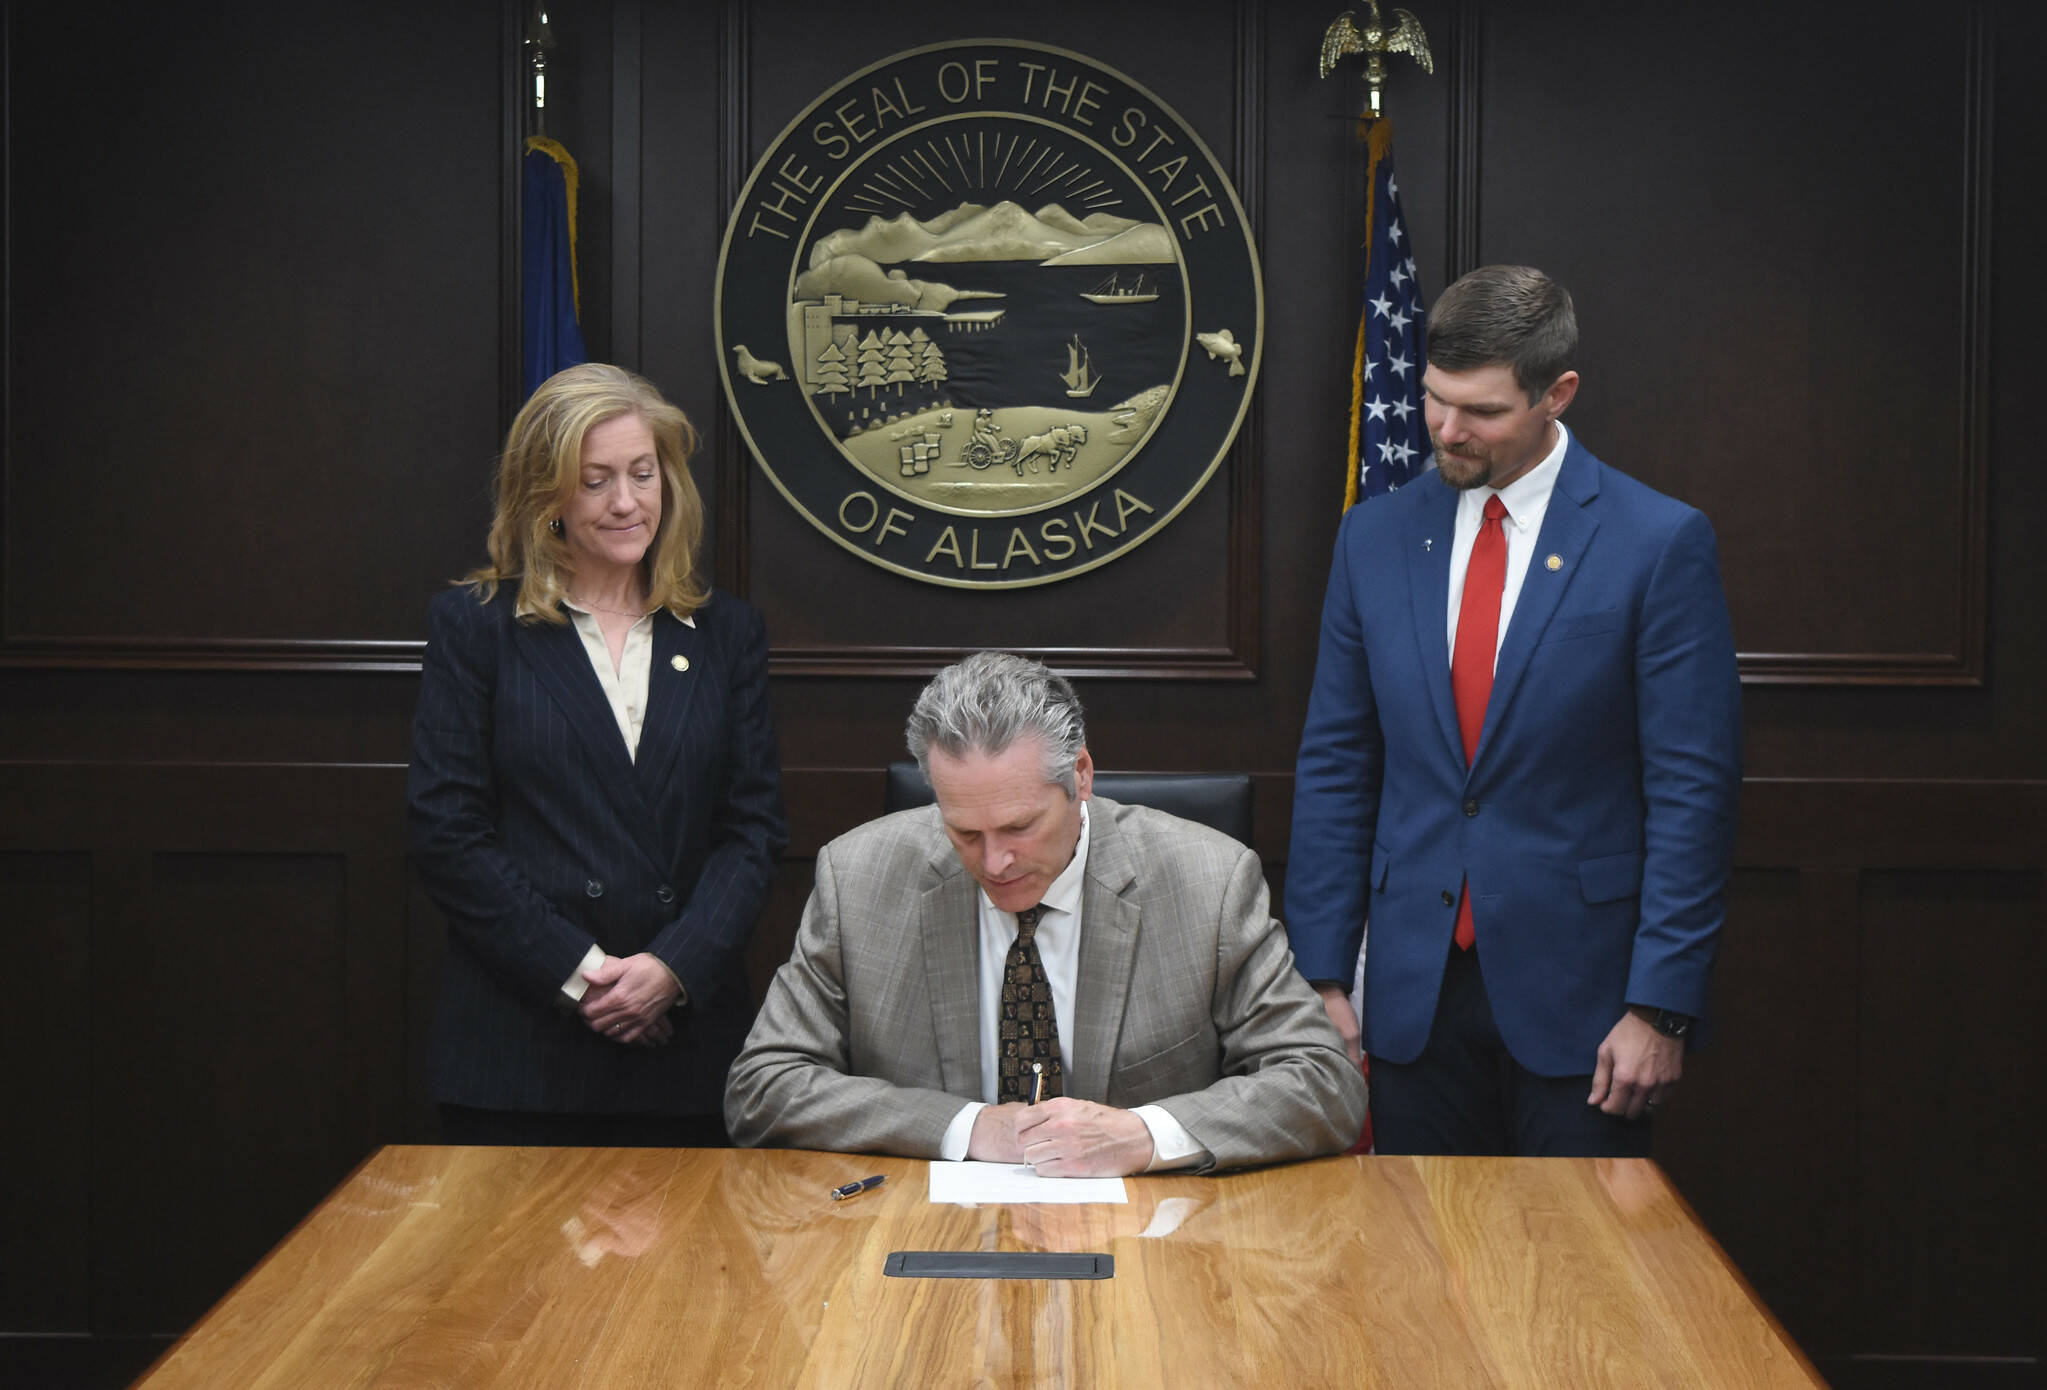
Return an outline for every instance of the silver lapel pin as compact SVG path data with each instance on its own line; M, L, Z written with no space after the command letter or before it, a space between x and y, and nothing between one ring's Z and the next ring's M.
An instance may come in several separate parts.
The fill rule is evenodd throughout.
M678 654L671 658L671 666L678 672L688 671L690 663L686 657Z
M1432 538L1424 538L1423 545L1425 552L1432 551L1433 542Z

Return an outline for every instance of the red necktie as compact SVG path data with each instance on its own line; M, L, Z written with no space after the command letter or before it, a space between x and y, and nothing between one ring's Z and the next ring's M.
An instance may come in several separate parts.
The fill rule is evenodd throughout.
M1483 522L1474 542L1464 585L1452 658L1453 693L1467 766L1476 753L1492 688L1506 565L1506 544L1502 522L1507 512L1496 493L1485 501ZM1461 889L1453 937L1459 948L1467 950L1475 943L1475 929L1467 882Z

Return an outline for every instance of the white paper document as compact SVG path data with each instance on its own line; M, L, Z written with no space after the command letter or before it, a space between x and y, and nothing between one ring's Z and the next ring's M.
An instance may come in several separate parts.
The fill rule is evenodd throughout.
M1091 1204L1127 1204L1127 1191L1122 1178L1047 1178L1039 1176L1030 1166L971 1161L954 1162L936 1161L930 1163L930 1202L967 1205L1037 1203Z

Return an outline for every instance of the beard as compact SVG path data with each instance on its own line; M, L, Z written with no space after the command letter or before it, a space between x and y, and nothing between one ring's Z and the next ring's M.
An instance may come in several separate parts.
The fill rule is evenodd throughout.
M1431 442L1434 450L1436 469L1444 482L1459 490L1469 490L1486 484L1492 475L1493 461L1489 455L1456 454L1446 448L1441 439L1432 433Z

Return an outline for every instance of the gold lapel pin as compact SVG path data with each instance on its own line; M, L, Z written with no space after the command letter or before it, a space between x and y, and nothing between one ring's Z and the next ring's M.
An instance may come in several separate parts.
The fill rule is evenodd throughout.
M671 667L678 672L686 672L689 668L690 664L686 656L678 654L671 658ZM1551 568L1555 568L1554 562Z
M1553 572L1560 570L1563 564L1561 556L1553 553L1546 558L1545 564L1547 569Z

